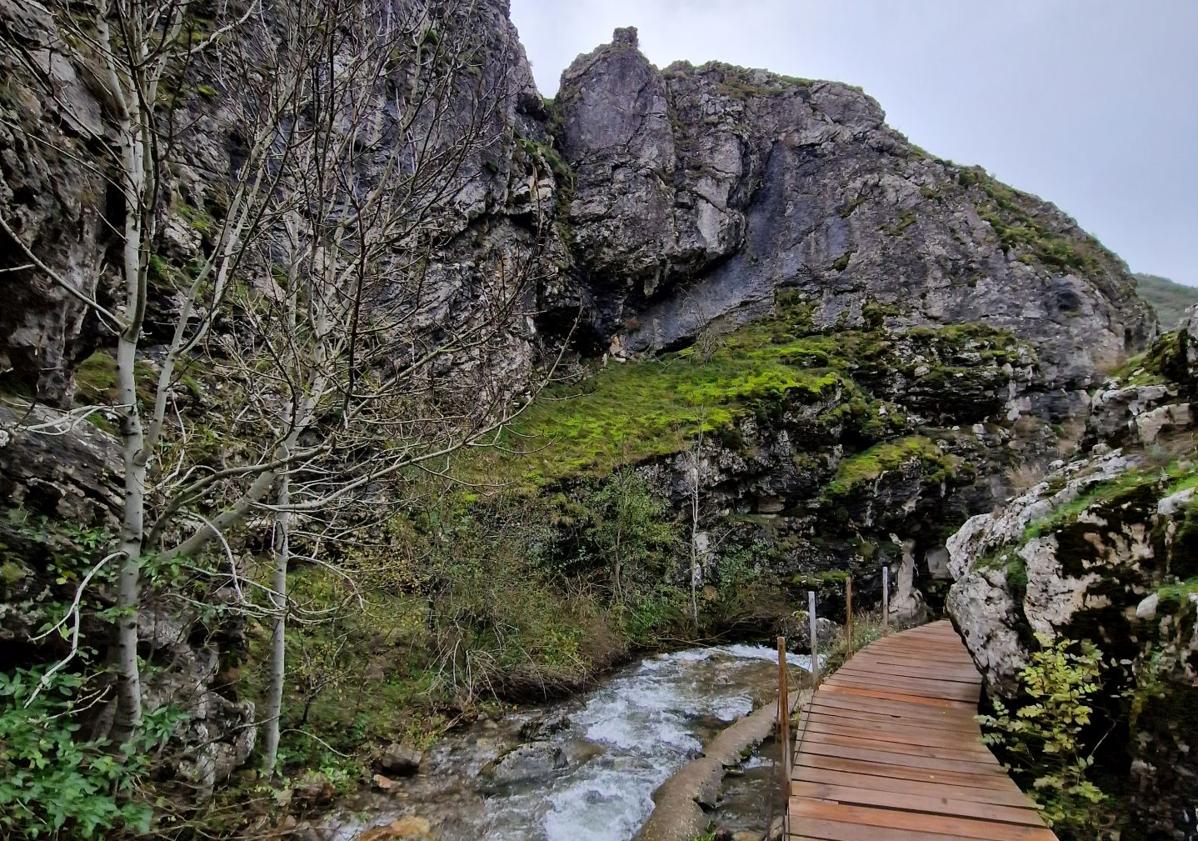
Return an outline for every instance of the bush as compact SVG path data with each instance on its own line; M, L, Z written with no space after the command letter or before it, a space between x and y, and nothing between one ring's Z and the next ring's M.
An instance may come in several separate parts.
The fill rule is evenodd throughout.
M49 680L35 699L31 696L45 674L39 670L18 669L9 673L0 673L0 828L7 839L29 839L58 836L84 839L108 837L110 831L120 829L148 832L151 808L137 799L138 788L150 769L150 752L166 741L181 717L175 709L164 707L149 713L136 740L117 746L105 738L81 739L76 700L84 681L76 675L60 674Z
M994 715L979 715L978 720L988 731L983 738L987 744L1002 748L1011 761L1014 771L1031 779L1032 794L1047 821L1063 837L1098 839L1109 797L1087 778L1094 759L1083 743L1083 733L1091 723L1092 705L1100 690L1102 654L1091 642L1062 639L1054 644L1048 636L1036 635L1041 648L1032 654L1031 661L1020 673L1021 692L1029 701L1013 711L999 699L994 699Z

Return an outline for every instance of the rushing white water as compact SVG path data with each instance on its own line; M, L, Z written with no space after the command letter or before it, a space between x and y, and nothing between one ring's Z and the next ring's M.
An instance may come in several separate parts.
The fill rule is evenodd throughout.
M624 841L631 838L652 812L652 791L701 749L704 738L720 727L753 710L753 694L771 681L777 653L763 646L736 645L683 651L651 658L589 695L581 709L569 715L570 725L555 737L565 741L581 738L601 746L603 752L547 781L536 790L489 799L485 841ZM791 664L807 670L808 658L791 655Z
M714 733L762 703L772 701L776 693L776 652L773 648L741 644L681 651L649 658L613 676L597 690L544 711L543 720L557 723L525 746L535 759L506 773L494 769L504 769L508 747L494 747L486 737L458 737L441 748L411 785L414 789L437 791L438 808L413 790L406 809L380 809L338 826L334 839L351 839L365 826L384 823L401 813L446 814L446 820L433 822L443 841L629 841L650 815L654 790L699 751ZM809 671L808 657L790 654L790 665Z

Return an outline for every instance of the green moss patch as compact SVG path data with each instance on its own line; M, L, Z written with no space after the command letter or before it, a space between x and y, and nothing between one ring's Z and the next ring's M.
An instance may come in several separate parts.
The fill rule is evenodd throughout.
M1026 262L1039 262L1062 271L1073 270L1093 273L1101 268L1092 244L1084 239L1068 236L1052 229L1041 217L1040 201L1034 197L1011 188L994 179L982 168L958 168L958 182L967 189L975 188L982 194L977 204L979 215L991 225L1004 249L1016 253Z
M1189 599L1190 595L1198 595L1198 576L1182 581L1176 581L1162 585L1157 590L1161 603L1179 606Z
M723 336L716 347L690 348L653 359L608 363L577 385L550 387L504 431L502 452L489 451L474 458L465 468L474 479L536 487L570 476L606 474L619 467L682 451L701 434L736 439L738 421L753 416L764 426L778 428L801 414L805 421L798 433L813 447L837 438L864 447L909 430L904 407L874 397L867 386L887 386L898 372L922 380L947 366L946 377L988 366L998 368L1018 355L1017 344L1009 335L977 325L892 332L881 327L882 317L871 319L872 329L813 333L810 304L794 298L781 299L776 315ZM842 488L917 457L933 480L952 474L958 463L926 438L913 437L891 442L847 461L837 487ZM930 373L913 374L917 362L933 366Z
M909 464L917 463L928 482L942 481L954 475L961 463L958 457L944 452L936 443L924 436L914 435L878 444L841 462L834 479L827 487L825 493L830 497L844 497L874 481L887 472L897 470Z
M119 401L119 389L117 363L115 358L109 351L96 351L79 365L75 373L75 379L77 391L77 402L83 405L117 405ZM153 368L146 362L140 360L135 363L135 377L138 388L138 398L142 403L147 405L153 401L153 393L156 385Z
M524 461L534 482L576 474L606 474L618 466L680 451L696 436L730 428L737 418L754 411L767 414L782 410L783 402L835 398L847 384L840 372L824 369L805 370L778 359L732 358L723 351L719 358L700 363L687 354L673 355L660 360L609 365L577 389L555 388L524 413L505 438L508 447L525 449Z

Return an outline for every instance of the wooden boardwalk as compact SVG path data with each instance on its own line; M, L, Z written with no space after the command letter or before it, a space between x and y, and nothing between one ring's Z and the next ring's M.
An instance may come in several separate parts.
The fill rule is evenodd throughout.
M794 841L1056 841L1029 799L1022 793L983 744L975 718L982 681L961 640L946 620L885 637L860 651L818 688L798 724L798 743L791 777L788 839Z

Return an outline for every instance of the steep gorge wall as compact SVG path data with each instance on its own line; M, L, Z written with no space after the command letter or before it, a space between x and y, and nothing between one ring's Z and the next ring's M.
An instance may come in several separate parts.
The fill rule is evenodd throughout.
M685 345L710 326L722 331L769 313L779 290L795 290L815 304L816 323L826 327L860 325L868 304L880 305L893 327L983 322L1028 341L1038 350L1044 384L1067 390L1091 385L1096 368L1112 365L1130 347L1141 346L1153 328L1124 265L1054 207L993 181L983 173L933 158L884 124L882 108L859 89L721 65L653 67L637 49L635 29L618 30L612 43L576 60L565 72L555 103L542 104L504 2L490 0L473 5L468 25L482 35L486 88L505 99L491 114L494 143L466 163L449 203L459 232L448 238L428 276L440 305L429 309L433 321L470 306L471 276L492 272L505 260L532 268L538 310L547 315L581 307L597 341L623 354ZM47 63L51 97L6 55L6 84L0 100L8 120L58 124L64 149L28 148L10 131L0 145L0 211L17 234L52 268L86 294L103 293L112 235L103 233L122 211L106 202L102 180L87 164L99 157L81 126L101 126L105 111L86 70L68 61L41 6L6 0L0 7L4 36ZM14 305L5 309L0 354L4 378L61 401L69 390L72 368L100 342L101 327L34 267L4 274ZM177 187L181 201L200 205L227 168L236 128L219 101L238 92L218 89L214 97L192 93L177 103L181 126L198 121ZM167 257L184 263L204 243L177 219L161 247ZM28 263L10 241L0 252L3 269Z
M1125 265L1051 205L995 182L983 173L931 157L885 124L881 107L860 90L834 82L800 80L718 64L654 68L637 49L636 31L619 29L613 42L579 58L564 73L554 108L560 127L556 140L577 177L565 215L598 323L618 350L647 351L686 344L713 323L727 328L769 312L778 290L793 289L815 303L816 322L827 327L860 325L868 301L882 306L894 326L982 322L1026 340L1037 348L1044 382L1067 389L1094 383L1094 369L1113 364L1148 337L1151 317L1135 296Z
M1095 751L1101 784L1122 800L1130 814L1123 838L1191 839L1198 830L1193 811L1198 793L1198 732L1194 727L1194 705L1198 700L1198 511L1196 455L1198 380L1198 312L1192 311L1179 332L1164 335L1141 361L1097 391L1086 435L1078 452L1031 487L989 512L972 517L947 543L953 583L946 604L993 693L1004 698L1019 698L1020 673L1037 647L1036 634L1052 640L1086 640L1096 644L1104 659L1086 746Z

